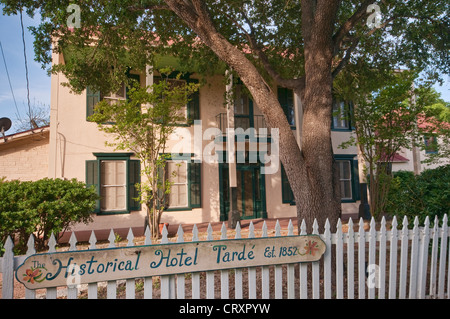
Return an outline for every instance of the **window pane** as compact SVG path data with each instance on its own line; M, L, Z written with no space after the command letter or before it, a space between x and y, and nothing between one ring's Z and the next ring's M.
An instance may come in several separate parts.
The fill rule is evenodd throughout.
M101 161L101 209L105 211L120 210L126 210L126 161Z
M340 180L341 195L341 199L352 199L352 179L351 164L349 160L337 160L336 162L338 163Z
M175 162L167 161L167 167L169 179L172 183L168 201L171 208L176 207L188 207L187 184L187 163L183 161L181 162Z
M236 97L235 95L234 108L235 114L242 115L248 115L249 113L249 101L248 96L242 93L242 89L240 85L236 85L235 89Z
M344 199L352 199L351 182L352 181L341 181L341 198Z
M333 127L339 129L348 129L349 127L349 122L348 120L346 106L344 102L334 101L333 104Z

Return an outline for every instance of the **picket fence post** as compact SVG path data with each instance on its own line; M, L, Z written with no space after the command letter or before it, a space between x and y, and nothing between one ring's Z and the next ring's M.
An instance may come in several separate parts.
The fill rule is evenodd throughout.
M27 257L36 253L34 236L32 233L29 237L27 244L27 250L26 255ZM30 290L26 288L25 291L25 298L28 299L34 299L36 298L36 294L34 290Z
M96 283L89 283L88 286L88 299L97 299L98 297L98 284ZM97 238L96 237L94 231L92 231L90 236L89 241L90 244L89 249L96 249Z
M48 244L49 248L48 253L52 253L56 252L56 248L57 242L54 234L52 233L49 240ZM49 299L56 299L57 297L57 288L48 288L46 291L46 298Z
M13 251L14 245L13 241L9 235L6 240L4 248L5 248L5 252L3 258L3 267L2 282L3 280L2 297L4 299L13 299L14 295L14 253Z

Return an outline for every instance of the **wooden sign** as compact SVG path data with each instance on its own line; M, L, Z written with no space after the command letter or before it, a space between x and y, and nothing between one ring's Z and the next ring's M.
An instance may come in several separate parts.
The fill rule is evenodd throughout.
M126 247L50 253L35 254L28 257L16 272L16 279L30 289L35 289L105 281L194 272L281 264L318 261L326 250L325 244L318 235L296 236L209 241Z

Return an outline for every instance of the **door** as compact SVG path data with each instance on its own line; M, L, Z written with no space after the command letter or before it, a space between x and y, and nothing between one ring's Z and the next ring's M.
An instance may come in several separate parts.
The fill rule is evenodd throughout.
M242 219L266 218L267 214L265 210L265 185L264 178L261 174L260 169L260 165L239 165L238 163L236 172L237 176L237 209L240 213ZM229 186L228 177L228 164L221 164L219 178L221 182L220 184L221 206L221 220L227 220L230 206Z

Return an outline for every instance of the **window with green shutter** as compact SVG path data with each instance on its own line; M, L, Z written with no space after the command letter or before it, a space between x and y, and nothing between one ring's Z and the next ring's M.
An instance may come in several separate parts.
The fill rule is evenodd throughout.
M181 123L177 123L177 125L182 126L189 126L193 124L195 120L200 120L200 95L198 90L192 94L189 98L187 105L180 110L186 117L186 122ZM178 72L174 72L168 76L168 81L174 82L174 85L179 85L182 83L197 83L200 82L196 79L191 79L188 74L183 75L178 79L176 79ZM162 80L162 76L154 76L154 83L157 83Z
M166 160L165 175L166 177L171 183L170 193L166 195L165 201L167 206L166 209L170 211L185 210L190 210L194 208L201 208L202 204L201 191L201 163L192 162L190 158L182 158L184 159L176 158Z
M339 171L339 178L341 194L341 202L354 202L360 199L360 191L358 165L358 161L359 160L355 159L356 155L336 154L334 157L337 167Z
M201 206L201 163L188 163L189 174L190 200L190 207L193 208L200 208Z
M278 100L282 108L291 127L291 129L295 129L296 128L295 121L294 100L293 90L281 87L278 87L277 93L278 97Z
M90 160L86 161L86 184L89 186L94 185L100 197L96 205L95 213L104 214L129 213L132 211L136 211L141 209L139 194L136 184L140 184L140 161L130 159L133 153L93 153L98 158L95 160Z
M86 116L87 118L92 115L93 115L94 111L94 108L97 103L101 101L101 96L100 91L91 91L93 90L89 87L87 87L86 92Z
M94 114L94 108L96 104L104 99L112 101L117 100L130 99L128 94L130 87L131 82L129 82L130 85L125 85L124 82L117 92L106 95L102 95L100 91L94 91L88 86L86 89L86 118ZM127 77L134 82L140 83L140 75L136 74L128 73Z
M287 175L284 168L282 164L281 165L281 171L282 191L282 203L287 203L293 205L295 205L295 199L287 177Z

